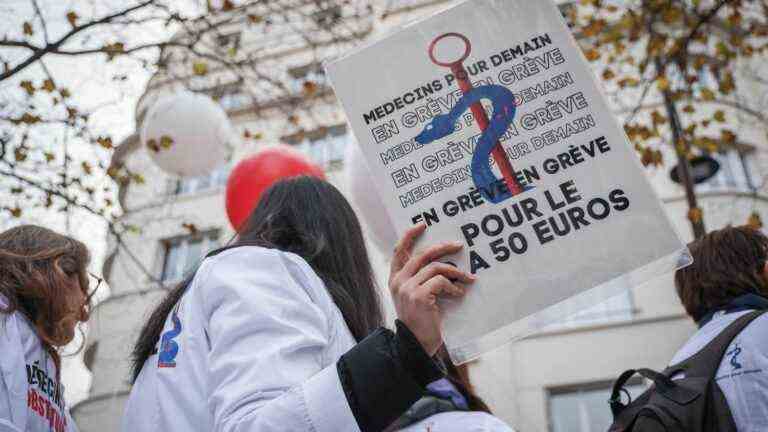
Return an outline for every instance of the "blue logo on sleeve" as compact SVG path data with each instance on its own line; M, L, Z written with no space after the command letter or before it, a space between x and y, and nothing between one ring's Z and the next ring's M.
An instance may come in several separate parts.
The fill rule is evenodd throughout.
M172 317L173 328L162 334L161 338L158 363L158 368L172 368L176 366L175 359L179 351L179 347L177 343L174 339L182 332L182 325L174 309L171 319Z
M742 368L742 364L738 362L737 358L741 354L742 350L738 343L736 343L733 349L732 349L726 353L727 356L731 356L730 363L733 368L733 370L737 370Z

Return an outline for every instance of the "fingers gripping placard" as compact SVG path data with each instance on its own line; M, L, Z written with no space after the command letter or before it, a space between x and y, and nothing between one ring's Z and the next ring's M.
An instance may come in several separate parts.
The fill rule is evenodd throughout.
M478 277L461 301L446 301L445 340L454 362L462 362L671 270L689 262L686 247L675 234L635 157L634 151L610 110L556 6L550 1L506 0L471 0L328 64L328 71L394 226L401 233L417 222L429 225L419 244L428 245L443 241L461 241L465 247L459 252L443 259Z

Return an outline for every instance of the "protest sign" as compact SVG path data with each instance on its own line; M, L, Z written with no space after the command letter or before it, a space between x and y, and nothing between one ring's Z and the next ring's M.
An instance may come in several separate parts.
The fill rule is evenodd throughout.
M444 337L452 359L460 364L496 347L690 262L686 247L672 229L637 160L637 156L597 86L592 73L556 6L550 0L470 0L327 64L326 68L371 172L376 188L399 234L414 223L425 222L428 226L422 245L447 240L462 240L466 247L449 261L479 277L461 302L445 301Z

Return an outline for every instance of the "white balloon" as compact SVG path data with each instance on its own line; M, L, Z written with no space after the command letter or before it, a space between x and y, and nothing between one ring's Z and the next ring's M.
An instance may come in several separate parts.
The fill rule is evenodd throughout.
M186 92L180 92L160 99L151 107L143 122L140 139L145 147L150 139L159 145L163 137L169 137L172 141L169 148L160 147L159 151L147 147L148 152L155 163L166 172L182 176L195 176L207 174L225 162L230 152L230 140L233 135L231 124L224 110L207 95Z
M374 185L374 181L370 174L367 163L356 143L348 143L345 157L345 166L347 174L347 186L352 201L359 211L364 223L368 227L376 246L387 256L391 253L397 243L398 237L394 226L390 220L386 209Z

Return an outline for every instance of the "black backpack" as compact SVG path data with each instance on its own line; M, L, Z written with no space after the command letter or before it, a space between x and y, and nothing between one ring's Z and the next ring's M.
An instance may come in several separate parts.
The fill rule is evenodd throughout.
M660 373L649 369L628 370L619 377L614 384L611 397L609 401L614 418L614 422L608 432L736 432L737 430L726 400L715 379L722 359L732 341L746 326L763 313L763 311L754 311L743 316L732 323L713 340L696 354L680 363L669 367ZM621 401L622 392L629 396L623 386L636 373L654 382L652 386L634 401L624 404ZM680 372L684 372L684 378L672 380L669 378Z

